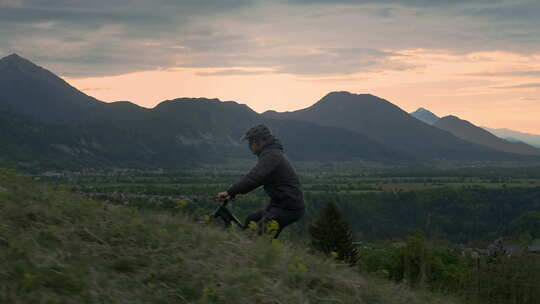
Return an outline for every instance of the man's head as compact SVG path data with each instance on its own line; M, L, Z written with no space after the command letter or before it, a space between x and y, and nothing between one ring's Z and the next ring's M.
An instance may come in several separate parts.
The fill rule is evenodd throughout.
M265 145L273 139L273 136L270 129L264 124L260 124L251 128L250 128L242 138L242 140L248 140L250 150L255 154L259 153L263 149Z

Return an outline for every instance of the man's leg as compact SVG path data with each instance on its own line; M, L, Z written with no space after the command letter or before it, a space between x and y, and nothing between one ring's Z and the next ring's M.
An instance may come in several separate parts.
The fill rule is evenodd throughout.
M245 229L249 227L250 222L254 222L258 224L261 219L263 218L265 211L265 209L262 209L255 212L250 215L245 219L244 228Z
M278 229L274 235L274 239L278 238L282 230L287 226L299 220L304 214L304 209L298 210L288 210L276 208L272 208L265 213L267 214L263 214L264 218L263 226L265 229L267 224L273 220L275 220L279 225Z

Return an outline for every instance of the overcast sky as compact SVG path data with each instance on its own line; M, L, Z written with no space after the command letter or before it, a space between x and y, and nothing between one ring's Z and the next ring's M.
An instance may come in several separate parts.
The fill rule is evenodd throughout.
M540 134L540 5L539 0L275 0L0 0L0 56L16 53L52 71L86 93L105 101L128 100L149 108L164 100L180 97L205 97L242 102L259 112L271 109L281 111L298 109L311 105L330 91L345 90L355 93L370 93L389 100L409 112L423 106L442 116L454 114L479 125L511 128Z

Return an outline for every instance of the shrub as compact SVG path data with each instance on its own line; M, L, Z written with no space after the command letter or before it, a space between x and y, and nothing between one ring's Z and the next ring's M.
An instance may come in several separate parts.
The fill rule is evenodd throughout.
M314 224L311 225L309 229L311 235L313 248L324 253L325 255L330 256L334 253L337 253L337 259L353 265L358 261L359 257L358 251L352 243L353 239L352 232L350 226L343 218L336 204L332 203L328 203L321 211L319 217Z

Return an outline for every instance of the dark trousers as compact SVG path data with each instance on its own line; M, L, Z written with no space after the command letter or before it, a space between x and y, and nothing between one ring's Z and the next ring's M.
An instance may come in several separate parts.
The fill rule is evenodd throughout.
M258 224L259 229L259 233L263 233L267 224L273 220L275 220L279 225L278 229L275 235L274 234L274 239L277 239L282 230L287 226L299 220L304 214L304 209L296 210L288 210L269 206L265 208L257 211L248 216L245 220L244 228L245 227L247 228L250 222L254 222Z

